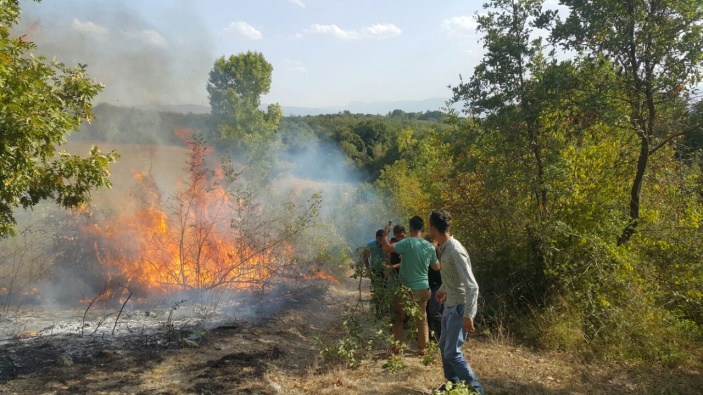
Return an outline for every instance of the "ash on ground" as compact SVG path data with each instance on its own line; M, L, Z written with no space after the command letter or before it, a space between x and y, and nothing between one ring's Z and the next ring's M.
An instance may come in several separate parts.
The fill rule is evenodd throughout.
M115 355L134 354L157 354L167 350L198 347L198 340L210 330L224 328L237 331L247 331L277 318L278 312L293 309L298 305L305 305L326 291L327 285L317 281L294 287L284 284L266 292L236 291L221 292L214 297L210 293L205 298L202 294L178 295L157 301L120 304L51 308L39 306L28 306L16 308L0 320L0 384L23 374L40 371L51 366L68 366L81 363L95 363Z

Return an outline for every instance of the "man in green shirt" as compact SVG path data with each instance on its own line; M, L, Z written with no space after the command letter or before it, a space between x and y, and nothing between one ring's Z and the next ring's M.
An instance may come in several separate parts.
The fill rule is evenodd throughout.
M440 268L435 249L432 244L423 239L424 220L416 215L409 222L410 237L397 242L392 245L385 239L381 241L384 252L395 252L401 255L401 261L399 275L402 282L411 289L413 298L422 315L416 319L418 330L418 353L424 356L429 340L429 331L427 321L426 309L427 303L431 296L427 271L430 266L435 270L439 270ZM396 342L402 343L403 337L403 322L405 318L402 302L402 295L396 295L394 302L395 313L393 318L392 329ZM390 226L386 226L385 232L390 232Z

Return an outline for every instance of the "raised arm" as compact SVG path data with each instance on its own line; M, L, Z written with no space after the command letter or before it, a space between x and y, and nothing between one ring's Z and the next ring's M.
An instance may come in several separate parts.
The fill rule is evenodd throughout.
M396 250L394 246L389 242L388 237L387 237L392 228L390 226L386 226L384 229L386 235L387 236L382 239L381 244L382 250L387 253L391 253L396 252Z

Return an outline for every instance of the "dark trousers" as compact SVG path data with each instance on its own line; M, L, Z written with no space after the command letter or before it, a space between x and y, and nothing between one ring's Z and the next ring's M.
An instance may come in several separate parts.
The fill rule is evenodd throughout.
M437 292L438 288L431 290L431 297L427 305L427 317L431 338L438 342L441 335L442 329L442 316L444 308L443 303L436 301L435 297Z

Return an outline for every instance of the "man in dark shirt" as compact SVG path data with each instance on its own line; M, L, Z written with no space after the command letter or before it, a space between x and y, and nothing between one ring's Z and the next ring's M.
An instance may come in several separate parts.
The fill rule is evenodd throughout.
M390 275L398 276L400 268L401 260L401 256L396 252L390 252L389 255L389 261L392 268L392 271ZM394 244L399 241L403 240L406 236L406 231L403 225L398 224L393 227L393 235L394 237L390 240L390 244Z
M436 294L442 284L441 275L440 271L434 270L431 267L428 271L428 277L431 294L431 298L428 302L427 307L428 324L430 332L430 338L437 342L439 341L441 334L441 325L443 309L443 303L436 300ZM436 249L437 246L428 235L427 240L433 243Z

